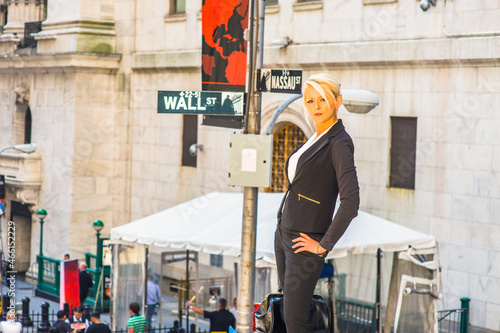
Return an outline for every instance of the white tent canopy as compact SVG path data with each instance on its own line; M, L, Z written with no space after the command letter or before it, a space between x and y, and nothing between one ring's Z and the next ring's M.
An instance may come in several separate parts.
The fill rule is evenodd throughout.
M224 255L239 256L241 251L241 238L243 197L243 193L231 193L213 192L194 199L130 223L111 229L111 240L121 240L176 249L186 249ZM437 246L435 237L421 233L367 213L360 210L358 215L351 223L346 232L329 254L328 258L346 257L349 253L356 254L376 253L378 248L385 252L392 252L405 250L410 246L414 248L429 248ZM258 193L257 238L256 257L274 264L274 232L276 228L276 217L279 206L283 197L283 193Z

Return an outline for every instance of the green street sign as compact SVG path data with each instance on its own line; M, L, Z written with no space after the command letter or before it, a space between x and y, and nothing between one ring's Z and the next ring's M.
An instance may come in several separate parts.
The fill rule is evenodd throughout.
M158 91L158 98L157 113L164 113L187 114L229 115L238 116L243 116L244 110L244 92L222 92L200 91Z

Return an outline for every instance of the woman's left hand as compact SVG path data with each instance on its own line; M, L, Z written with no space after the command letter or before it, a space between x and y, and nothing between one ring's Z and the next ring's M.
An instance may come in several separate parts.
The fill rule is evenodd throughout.
M303 251L307 251L316 254L318 254L326 252L326 248L325 250L320 244L318 248L319 243L304 233L300 233L300 237L296 238L292 240L295 244L291 247L297 250L293 253L298 253Z

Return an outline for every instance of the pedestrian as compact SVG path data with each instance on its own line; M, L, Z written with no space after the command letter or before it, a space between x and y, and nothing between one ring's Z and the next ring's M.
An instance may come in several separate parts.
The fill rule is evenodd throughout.
M58 320L53 323L53 327L57 329L59 333L67 333L71 332L76 333L76 331L71 328L70 324L66 322L67 316L66 317L66 312L63 310L59 310L56 315L57 315L57 319Z
M92 324L87 329L86 333L111 333L111 331L109 327L105 324L100 321L100 313L98 312L92 312L90 316Z
M237 323L237 300L236 296L233 300L233 305L229 310L233 315Z
M146 318L143 316L139 314L140 310L140 305L137 303L133 302L129 304L129 311L131 315L131 316L127 323L127 327L128 333L143 333L145 329L146 325Z
M337 118L338 109L342 103L340 86L330 74L318 74L312 76L305 82L303 98L304 110L315 124L316 132L300 147L289 156L285 168L288 184L288 188L278 211L278 223L275 235L275 252L280 288L283 292L283 312L287 333L313 333L310 317L310 306L314 290L323 267L325 257L344 233L351 221L357 214L359 207L359 189L354 159L354 146L352 140L345 130L342 120ZM334 209L338 195L340 198L340 205L334 216Z
M7 313L5 321L0 322L0 332L5 333L21 333L22 329L22 326L20 322L16 321L16 315L14 310L9 310Z
M210 320L210 332L228 332L230 325L233 329L235 326L235 318L232 313L226 310L227 302L223 297L218 300L218 311L211 312L203 310L197 307L193 306L191 302L188 302L188 306L195 312L201 315Z
M70 260L70 256L69 253L65 253L67 254L64 254L64 259L62 260Z
M82 263L80 266L79 278L80 288L80 305L83 306L85 300L89 292L89 289L93 287L93 280L91 275L86 271L87 267L86 263Z
M85 330L89 327L89 321L85 318L83 316L83 307L79 306L73 310L73 315L66 319L65 321L68 323L74 328L73 324L81 324L82 328L78 328L76 329L77 333L81 333L86 331Z
M152 328L152 318L155 313L156 307L160 305L161 295L159 286L153 281L151 276L148 276L147 287L147 302L146 321L146 325L148 329Z

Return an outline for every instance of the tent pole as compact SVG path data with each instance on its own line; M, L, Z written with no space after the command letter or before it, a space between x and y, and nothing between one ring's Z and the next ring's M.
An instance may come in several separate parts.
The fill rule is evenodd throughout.
M186 301L185 305L189 299L189 267L190 255L189 250L186 250ZM186 309L186 331L189 332L189 309Z
M382 252L380 248L378 248L377 253L377 271L376 292L376 315L377 333L382 333L381 328L381 275L381 252Z
M142 297L142 305L143 313L146 314L147 308L147 282L149 258L149 247L147 244L144 248L145 260L144 259L143 286L143 292L144 290ZM146 311L143 310L145 309Z
M164 252L161 252L160 257L160 278L159 282L160 292L160 299L161 297L161 291L163 284L163 270L164 256ZM162 315L163 311L162 307L163 303L161 299L160 300L160 306L158 310L159 322L159 326L161 329L162 321Z
M236 296L235 296L237 299L238 295L238 263L236 262L234 262L234 272L235 284Z
M398 266L399 262L398 257L399 252L393 252L393 262L391 272L391 279L389 288L389 292L387 304L386 314L385 318L384 333L390 333L393 322L394 313L395 307L397 301L398 285L398 275L399 277Z

